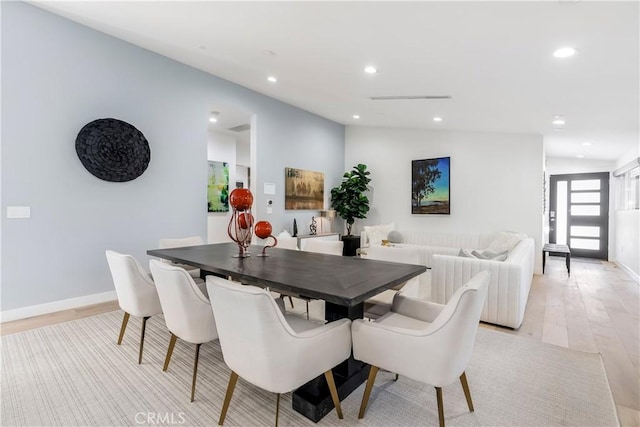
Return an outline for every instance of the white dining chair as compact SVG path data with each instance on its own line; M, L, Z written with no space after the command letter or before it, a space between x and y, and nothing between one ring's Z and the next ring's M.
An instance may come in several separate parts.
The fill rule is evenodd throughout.
M366 259L376 260L409 264L421 264L421 257L420 250L415 247L400 247L396 246L390 247L383 246L379 245L371 245L368 249ZM391 308L393 299L397 292L405 287L410 287L419 286L420 280L420 275L413 278L366 300L364 304L364 314L366 318L375 319L389 312Z
M190 236L192 237L180 238L163 238L159 239L159 249L169 249L182 247L197 246L205 244L203 240L200 236ZM166 263L185 269L192 277L202 292L207 296L205 281L200 276L201 270L192 266L164 259L160 261Z
M283 249L295 250L299 250L297 243L297 238L291 237L288 233L284 234L282 233L277 236L278 243L276 247ZM284 299L286 296L289 300L290 304L293 309L294 307L294 303L291 295L286 293L280 293L280 298Z
M339 419L343 418L340 403L331 369L348 358L351 352L350 319L342 319L322 325L294 316L284 316L267 289L244 285L214 276L207 276L207 285L217 325L224 360L231 370L231 374L218 424L222 426L239 376L254 385L276 394L276 427L278 420L280 394L292 391L324 373Z
M171 333L170 341L162 371L167 372L177 338L196 345L192 380L191 401L194 402L200 345L218 339L215 321L209 300L200 290L189 273L181 267L174 266L154 259L150 261L150 266L157 288L167 327Z
M333 241L323 240L316 238L309 238L304 241L303 251L310 252L326 254L331 255L337 255L342 256L344 243L343 241Z
M308 238L310 239L305 239L302 251L307 252L318 253L332 255L342 256L344 243L341 241L327 241L314 238ZM299 296L297 297L305 301L306 305L306 317L308 320L310 316L309 309L309 303L313 299L305 296Z
M133 256L116 252L111 250L106 250L106 256L118 299L119 306L124 312L123 318L117 344L121 345L129 319L131 315L142 318L141 335L140 339L138 365L142 362L145 333L147 320L152 316L163 312L155 285L150 275L142 267Z
M179 238L163 238L159 239L159 249L168 249L182 247L197 246L205 244L203 240L200 236L191 236L193 237ZM161 261L167 263L184 268L195 279L200 279L200 270L189 265L182 264L168 260L163 260Z
M394 299L391 312L372 322L359 319L352 323L353 350L354 358L371 365L358 417L363 419L377 372L381 368L435 387L436 391L440 427L445 426L442 387L460 379L470 412L474 410L465 371L471 357L481 312L486 298L489 277L489 272L484 271L477 274L466 284L455 292L446 305L405 297L398 293Z

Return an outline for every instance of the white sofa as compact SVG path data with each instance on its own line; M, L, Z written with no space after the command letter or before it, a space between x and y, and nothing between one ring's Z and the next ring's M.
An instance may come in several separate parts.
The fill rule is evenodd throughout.
M491 245L500 233L453 233L410 231L400 231L402 241L387 249L402 248L413 248L420 253L421 263L431 269L431 274L420 277L421 296L438 303L445 304L455 292L480 271L489 271L491 275L486 302L481 315L482 321L518 329L522 323L533 276L535 245L533 238L526 237L519 241L508 253L505 261L498 261L458 256L461 249L480 252ZM364 231L360 243L365 248L370 245L379 245L379 242L369 242Z

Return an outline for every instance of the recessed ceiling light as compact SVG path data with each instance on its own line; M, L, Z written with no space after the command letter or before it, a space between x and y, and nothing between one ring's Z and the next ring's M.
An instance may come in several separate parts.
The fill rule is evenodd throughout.
M218 122L218 118L220 113L216 111L214 111L210 113L209 122L213 123L217 123Z
M438 116L434 116L436 117L433 117L433 121L436 122L442 122L443 120L443 118Z
M563 47L558 49L553 52L553 56L556 58L566 58L571 57L575 55L579 52L578 49L571 47Z
M554 116L552 123L554 125L558 126L562 126L566 124L566 120L563 117L559 116Z
M276 83L278 81L276 77L274 76L269 76L267 79L268 81L272 83Z
M583 142L582 145L585 146L590 146L593 144L590 142Z
M213 117L210 117L209 120L209 122L214 123L216 123L218 121L217 118Z
M371 74L375 74L379 71L378 70L376 67L372 66L368 66L364 68L364 70L365 72Z
M579 158L584 158L584 155L582 154L577 154L576 157Z
M360 119L360 116L358 115L353 115L353 118L356 119Z

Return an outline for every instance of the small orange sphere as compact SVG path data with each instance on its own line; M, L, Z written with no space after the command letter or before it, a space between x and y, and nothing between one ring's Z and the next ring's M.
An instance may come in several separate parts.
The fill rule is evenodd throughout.
M238 219L238 225L239 225L241 229L246 229L250 228L253 224L254 222L254 218L252 214L246 213L240 213Z
M239 211L243 211L251 208L253 201L253 195L249 189L241 188L235 188L231 193L229 199L229 204L234 208Z
M256 236L262 239L266 239L267 238L271 235L272 231L272 225L267 221L260 221L255 224L254 231Z

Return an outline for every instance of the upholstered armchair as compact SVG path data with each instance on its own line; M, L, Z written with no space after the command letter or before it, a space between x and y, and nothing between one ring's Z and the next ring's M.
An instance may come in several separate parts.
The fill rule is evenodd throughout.
M155 281L163 311L166 324L171 334L170 342L162 371L167 371L177 338L196 345L192 381L191 402L194 401L200 345L218 339L216 325L208 298L203 294L189 273L182 268L156 260L150 260L150 267Z
M106 250L106 256L114 284L120 308L124 311L123 319L117 344L121 345L130 316L141 317L142 321L138 363L142 362L146 322L152 316L163 312L155 285L150 275L141 266L133 256L116 252L111 250Z
M207 285L217 325L224 361L232 370L219 422L223 424L238 377L243 379L263 389L277 394L276 405L276 422L277 426L280 394L291 391L324 373L339 419L343 418L331 369L349 357L351 352L350 319L343 319L322 325L294 316L284 316L267 290L253 286L244 285L214 276L207 276Z
M444 426L444 414L442 392L442 387L450 384L460 378L470 412L474 410L466 378L465 371L471 357L481 312L486 296L490 275L485 271L477 274L454 294L446 305L405 297L398 293L394 299L391 312L370 323L360 319L354 321L352 325L353 348L354 358L370 364L371 368L360 409L359 418L364 416L370 394L379 368L434 386L436 390L440 426Z

